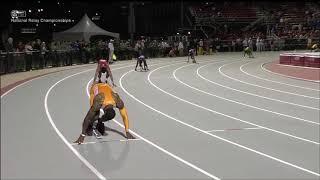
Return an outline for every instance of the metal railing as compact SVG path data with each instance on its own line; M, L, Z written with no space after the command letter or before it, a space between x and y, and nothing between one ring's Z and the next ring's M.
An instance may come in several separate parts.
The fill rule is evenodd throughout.
M84 49L82 50L71 50L39 51L17 52L5 52L1 51L0 62L0 74L34 70L53 67L70 66L76 64L85 64L95 62L103 56L103 50L97 49ZM272 39L266 39L263 46L260 48L264 51L291 50L308 49L307 39L294 39L290 38L284 39L274 40L272 45L269 43ZM232 41L228 40L214 42L213 43L201 48L197 47L197 54L208 54L215 51L224 52L243 51L243 47L242 43L232 45ZM162 48L157 45L146 45L142 52L147 58L151 58L168 57L172 47ZM118 60L129 60L137 58L139 52L129 47L120 47L115 49L114 53L116 54ZM186 44L182 52L175 51L176 56L186 56L188 53L188 48ZM254 52L258 49L254 40L252 47ZM313 39L313 42L319 42L320 39Z
M1 51L0 58L0 72L1 74L17 72L27 71L47 68L54 67L69 66L75 64L84 64L93 61L92 54L86 51L78 51L56 50L54 51L37 51L15 52L5 52Z

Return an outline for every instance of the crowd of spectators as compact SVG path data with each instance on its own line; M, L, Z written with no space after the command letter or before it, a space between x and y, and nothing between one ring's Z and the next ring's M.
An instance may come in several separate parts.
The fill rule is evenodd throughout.
M320 29L320 3L307 2L265 3L240 4L245 2L225 2L221 3L217 2L211 2L190 7L191 14L195 19L197 25L202 26L210 25L216 28L214 33L217 34L217 28L219 31L218 37L224 40L228 39L233 34L228 34L231 28L236 29L241 29L241 27L231 27L236 25L235 23L229 24L226 22L218 22L216 21L218 17L223 17L227 18L228 16L223 9L228 9L232 15L233 13L232 19L240 22L241 17L252 16L252 20L246 19L248 20L247 24L253 23L258 13L259 14L259 18L264 16L265 20L261 21L254 26L256 30L260 26L264 27L265 31L267 31L267 23L269 27L268 33L282 39L286 38L305 39L310 38L314 39L318 38L318 33ZM248 12L254 11L257 13L244 13L241 16L241 12ZM246 34L239 31L241 35ZM206 33L210 35L210 32Z
M13 69L8 68L8 72L20 71L24 69L27 71L34 69L39 69L49 67L54 67L93 62L100 58L112 59L109 52L111 43L117 60L133 59L142 54L149 58L166 57L187 56L189 48L196 48L196 55L210 54L221 51L242 51L244 47L250 47L253 51L280 50L284 50L290 41L296 50L299 45L302 49L310 46L320 38L320 34L319 30L301 30L290 30L286 34L277 34L277 36L267 38L266 34L258 31L248 32L233 32L218 34L209 38L177 38L172 40L162 39L153 39L148 38L136 40L134 43L129 40L121 40L113 42L100 40L95 42L76 41L72 42L68 41L53 41L49 43L44 42L39 39L24 43L21 41L15 42L10 37L5 45L5 49L2 53L2 57L8 58L8 67L17 67Z
M216 52L227 51L243 51L244 47L249 47L254 51L260 52L265 51L303 49L309 48L315 43L319 43L320 35L319 30L303 28L296 28L292 29L284 29L280 32L274 32L274 36L268 38L265 32L257 31L250 31L246 32L238 31L226 31L213 35L209 38L193 37L183 38L183 36L178 36L175 38L165 38L161 39L141 38L132 43L130 40L105 41L101 40L92 42L78 41L53 41L48 43L37 39L33 41L24 42L20 41L16 42L10 37L5 44L5 49L1 51L1 62L5 68L1 72L6 72L29 71L34 69L38 69L61 66L66 66L76 64L82 64L91 62L95 62L100 58L113 59L109 52L113 50L117 60L128 60L133 59L142 54L148 58L186 56L190 48L196 48L196 55L212 54Z

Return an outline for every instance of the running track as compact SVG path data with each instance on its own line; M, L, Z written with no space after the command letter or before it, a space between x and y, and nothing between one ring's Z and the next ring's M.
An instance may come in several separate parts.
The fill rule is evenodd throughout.
M117 86L116 90L123 99L127 107L130 121L130 128L137 140L126 141L122 134L122 120L118 114L114 121L105 123L108 135L99 140L93 137L86 137L85 144L79 146L72 143L78 137L81 130L81 124L89 106L87 89L93 76L95 65L83 67L46 75L21 85L1 97L1 178L43 179L47 178L56 179L60 178L87 179L237 179L319 179L319 128L320 90L319 83L304 81L285 77L270 73L261 69L261 64L273 61L280 53L261 53L254 59L243 58L241 53L224 53L211 56L197 56L199 64L187 64L184 58L153 59L148 61L151 70L147 72L133 72L135 61L120 62L111 66Z

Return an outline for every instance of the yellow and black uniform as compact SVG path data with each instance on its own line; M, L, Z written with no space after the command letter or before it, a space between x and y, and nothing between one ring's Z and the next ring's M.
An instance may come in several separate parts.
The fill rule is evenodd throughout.
M129 132L129 122L126 108L125 107L123 102L119 96L108 84L104 83L94 83L91 88L90 91L90 108L83 122L82 129L82 133L76 142L77 143L81 144L83 141L85 136L92 126L94 121L98 120L98 125L99 123L103 125L103 132L99 132L104 134L104 126L102 122L110 120L114 118L115 114L114 107L118 108L122 117L124 126L125 126L125 130L127 138L133 138L133 137ZM104 113L103 117L99 117L100 111L100 109L103 109Z
M315 52L320 52L320 46L319 48L318 44L314 44L312 47L312 51Z
M120 98L118 94L113 91L113 90L108 84L104 83L97 83L99 84L95 84L91 87L90 94L90 106L92 106L93 105L95 96L99 94L103 94L104 96L104 100L102 104L102 110L105 107L112 105L113 107L117 107L119 109L121 116L122 117L126 132L128 131L129 127L129 122L126 107L125 109L123 101Z
M244 48L244 58L246 54L247 56L248 54L249 58L253 58L252 51L253 50L249 47L245 47L247 48Z

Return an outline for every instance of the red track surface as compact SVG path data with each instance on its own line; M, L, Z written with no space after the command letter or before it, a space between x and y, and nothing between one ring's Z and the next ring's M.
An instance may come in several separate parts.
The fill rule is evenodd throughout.
M277 61L273 61L275 62L268 63L264 65L265 68L273 72L281 74L288 76L293 76L291 77L306 79L306 80L319 81L320 79L320 68L308 68L296 66L285 66L278 63L280 62Z

